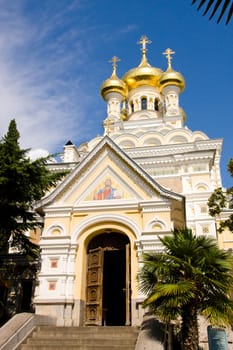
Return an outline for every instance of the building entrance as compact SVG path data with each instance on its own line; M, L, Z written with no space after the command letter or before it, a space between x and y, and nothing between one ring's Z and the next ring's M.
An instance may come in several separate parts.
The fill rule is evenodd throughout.
M105 326L116 325L130 325L130 247L128 237L122 234L113 232L115 233L101 234L94 238L89 244L87 252L88 256L87 273L86 304L86 325L101 325Z

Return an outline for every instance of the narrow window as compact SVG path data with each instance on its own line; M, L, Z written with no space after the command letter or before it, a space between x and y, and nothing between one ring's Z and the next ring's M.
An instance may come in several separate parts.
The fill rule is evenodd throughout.
M146 110L147 108L147 99L146 98L142 98L141 101L141 108L142 110Z
M154 110L157 111L159 110L159 100L157 99L155 99L154 104Z
M130 103L132 114L134 111L134 106L133 102Z

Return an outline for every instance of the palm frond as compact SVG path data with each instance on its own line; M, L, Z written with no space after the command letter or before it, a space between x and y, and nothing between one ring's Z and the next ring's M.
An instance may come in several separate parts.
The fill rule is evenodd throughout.
M151 304L149 308L149 310L161 320L165 322L166 323L168 323L173 320L177 320L177 319L180 315L180 309L177 307L167 307L163 305L164 306L158 306L154 304Z
M191 281L179 281L176 283L157 284L154 289L154 293L149 297L145 300L147 300L147 304L154 302L159 298L165 298L170 296L178 298L179 296L187 299L185 302L190 299L194 297L195 293L195 285L196 284Z
M209 321L212 325L215 325L225 327L231 326L233 322L233 301L229 298L225 298L227 297L223 294L212 298L205 303L204 308L201 312Z
M181 313L182 308L194 299L194 290L192 282L186 281L185 282L181 282L174 284L155 285L154 293L152 293L149 297L144 300L143 307L149 307L150 311L151 311L161 319L166 322L170 322L171 320L175 320Z
M190 230L186 228L182 230L174 231L170 235L160 239L164 246L164 251L159 254L145 254L142 258L143 265L138 275L139 289L145 296L143 306L148 308L161 319L168 321L180 316L184 322L191 317L199 312L203 312L211 323L221 325L233 323L233 302L229 296L233 288L233 261L231 253L220 249L215 239L204 236L197 236ZM196 321L194 318L194 326Z
M203 15L204 17L209 11L210 13L209 20L210 20L215 16L217 11L219 10L220 12L217 19L217 23L219 23L222 19L222 18L226 13L227 18L225 24L228 25L232 17L233 13L233 1L231 0L200 0L199 4L197 8L198 11L206 5ZM198 0L193 0L191 5L198 3Z

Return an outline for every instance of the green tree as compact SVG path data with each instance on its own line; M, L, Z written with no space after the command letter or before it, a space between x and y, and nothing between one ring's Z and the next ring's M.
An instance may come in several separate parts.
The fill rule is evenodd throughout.
M229 23L232 17L233 13L233 1L231 0L200 0L199 3L197 10L200 10L201 8L205 8L203 15L204 17L209 11L210 15L209 19L211 20L216 14L219 9L220 13L217 19L217 23L219 23L222 19L222 18L226 13L227 18L226 19L226 25ZM192 5L196 4L199 0L192 0Z
M165 322L168 323L181 317L181 337L184 350L198 350L199 339L198 330L198 315L204 315L210 324L224 327L232 324L233 316L233 302L230 295L233 285L232 266L233 268L233 258L229 252L223 251L219 248L216 241L212 238L204 236L195 236L190 229L185 228L179 231L175 231L169 236L160 239L164 246L164 251L156 254L145 254L143 258L143 266L138 275L139 285L139 289L146 297L144 303L144 307L148 306L152 313Z
M10 238L12 239L13 245L18 247L21 253L28 253L32 256L38 255L38 247L25 236L26 231L33 229L42 225L38 218L37 214L33 210L33 203L41 199L51 187L55 185L65 174L64 172L54 173L50 172L46 166L47 161L52 156L31 161L28 155L28 149L21 149L19 145L20 134L19 133L14 118L9 125L7 133L0 142L0 254L6 254L8 251Z
M213 217L218 217L220 218L222 213L226 212L229 213L228 218L220 221L218 229L218 233L222 233L226 228L233 232L233 187L228 188L226 191L219 187L213 192L208 201L209 210L209 214ZM230 159L229 163L228 164L228 170L233 178L233 159Z

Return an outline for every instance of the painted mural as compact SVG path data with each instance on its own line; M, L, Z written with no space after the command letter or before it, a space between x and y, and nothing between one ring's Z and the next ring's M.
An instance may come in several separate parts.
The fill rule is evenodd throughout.
M93 196L93 200L104 200L117 199L121 199L123 196L122 190L114 186L111 178L106 178L102 187L96 190Z

